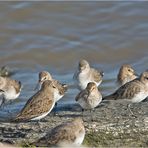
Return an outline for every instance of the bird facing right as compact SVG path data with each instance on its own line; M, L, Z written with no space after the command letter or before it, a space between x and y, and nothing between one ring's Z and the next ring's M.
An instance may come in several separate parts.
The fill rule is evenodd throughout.
M117 81L120 86L124 85L124 84L137 78L137 75L135 71L132 67L132 66L128 64L123 64L125 65L122 65L120 69L117 77Z
M39 78L38 82L37 87L42 85L43 82L47 80L49 80L53 82L56 88L54 92L54 97L56 102L62 98L65 94L68 88L68 85L60 83L60 82L52 78L51 74L50 73L46 71L43 71L39 73Z
M66 123L61 124L52 129L52 130L43 137L33 144L34 145L43 147L44 146L57 146L71 144L74 146L80 146L82 143L84 139L85 135L85 130L83 120L80 118L75 118L74 120Z
M105 100L110 100L125 99L130 100L132 102L140 102L147 98L148 96L148 71L143 72L138 78L137 78L123 85L112 94L103 98Z

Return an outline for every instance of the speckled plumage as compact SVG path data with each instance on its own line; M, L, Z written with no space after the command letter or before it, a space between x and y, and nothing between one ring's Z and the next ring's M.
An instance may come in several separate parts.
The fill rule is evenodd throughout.
M55 101L53 95L55 87L53 83L51 81L47 80L48 81L43 82L41 89L34 95L28 100L24 107L17 116L16 115L15 121L19 121L22 120L20 121L33 120L38 120L46 116L53 108L55 104Z
M77 146L81 145L81 144L83 141L85 135L85 131L84 124L81 118L75 118L74 120L66 123L60 124L62 125L57 126L54 128L43 137L33 144L33 145L40 146L58 146L62 144L72 144Z
M98 86L101 84L104 73L95 69L90 67L89 63L85 60L80 60L78 66L78 70L75 72L74 77L73 77L76 83L76 84L80 90L81 90L85 89L87 85L89 82L93 82L96 83L97 87Z
M104 99L114 100L123 99L127 99L133 102L140 102L145 99L148 95L148 72L146 71L141 74L139 78L133 80L123 85L117 90L114 93L110 95L105 97Z

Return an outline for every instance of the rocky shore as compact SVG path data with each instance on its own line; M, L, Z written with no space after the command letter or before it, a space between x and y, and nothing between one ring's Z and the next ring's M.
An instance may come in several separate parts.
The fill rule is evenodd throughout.
M86 131L86 135L83 144L84 146L95 147L117 147L121 146L132 147L148 147L148 101L132 104L124 100L117 101L112 101L102 102L94 111L92 117L89 111L85 111L83 115L83 119L85 124ZM30 144L46 134L47 131L63 122L70 120L75 117L82 116L82 114L80 106L76 104L68 104L70 105L62 106L58 105L47 117L38 123L36 122L25 122L17 123L1 120L0 123L0 142L3 142L16 145L17 146L30 146Z

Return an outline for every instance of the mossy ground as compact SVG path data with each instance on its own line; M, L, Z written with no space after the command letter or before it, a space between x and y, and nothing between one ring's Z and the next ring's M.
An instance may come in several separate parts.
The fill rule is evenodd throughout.
M112 134L108 133L110 134L106 134L102 132L103 133L98 132L100 133L96 132L91 132L87 133L85 138L83 144L87 146L91 146L95 147L100 146L108 146L108 141L113 140Z
M86 134L84 141L83 140L83 145L90 147L111 147L109 146L114 147L114 146L118 147L120 146L124 147L122 146L131 147L147 147L148 145L148 132L141 133L143 134L141 138L139 135L140 134L135 133L134 137L129 134L123 133L119 133L118 136L115 136L113 132L106 132L108 133L101 131L94 132L90 131Z

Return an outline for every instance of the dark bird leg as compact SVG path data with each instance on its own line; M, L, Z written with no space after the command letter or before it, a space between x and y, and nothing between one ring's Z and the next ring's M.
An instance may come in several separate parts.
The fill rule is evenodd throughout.
M94 120L94 115L93 117L95 110L96 109L90 109L90 114L92 123Z
M5 104L5 100L3 92L4 94L5 91L1 89L0 90L0 104L1 102L0 107L1 108L3 109L4 106L3 105Z
M7 105L12 105L13 104L13 100L9 100L11 101L8 101ZM9 109L8 112L8 113L12 113Z
M84 121L84 109L82 107L82 117Z
M58 115L57 114L57 110L56 109L58 104L57 103L56 101L54 108L53 115L54 116Z
M0 108L3 109L4 109L5 101L4 97L2 98L1 99L1 103Z

